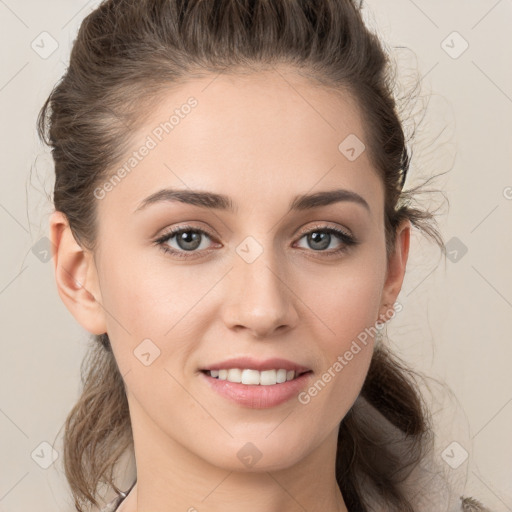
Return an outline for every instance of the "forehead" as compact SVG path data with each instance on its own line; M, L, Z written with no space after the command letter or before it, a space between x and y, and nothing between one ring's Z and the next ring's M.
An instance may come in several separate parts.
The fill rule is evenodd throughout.
M133 212L145 197L163 187L212 191L230 195L236 203L240 202L252 208L275 201L288 203L288 197L303 193L342 187L349 188L366 197L380 194L380 184L364 149L356 159L349 160L343 151L346 140L365 143L367 139L358 106L352 96L317 85L304 77L283 69L243 75L211 75L197 79L160 93L146 117L144 125L132 134L131 151L110 170L111 174L123 167L125 172L101 206L108 204ZM143 146L150 147L141 158Z

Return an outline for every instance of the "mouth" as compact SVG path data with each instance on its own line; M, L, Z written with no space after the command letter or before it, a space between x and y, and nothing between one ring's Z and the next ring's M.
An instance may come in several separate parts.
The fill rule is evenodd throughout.
M230 368L232 369L221 369L201 370L202 373L212 378L223 381L251 386L270 386L295 380L305 374L312 373L312 370L301 370L273 369L260 371L252 369Z
M229 368L231 369L208 370L204 369L199 372L204 383L217 394L240 407L255 409L268 409L289 402L309 385L313 370L289 370L281 369L260 371L251 369Z

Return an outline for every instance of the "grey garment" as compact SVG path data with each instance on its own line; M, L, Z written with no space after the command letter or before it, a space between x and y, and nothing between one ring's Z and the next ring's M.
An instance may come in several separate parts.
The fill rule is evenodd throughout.
M121 495L116 498L110 502L104 507L99 511L101 512L114 512L118 507L124 498L125 497Z
M461 496L461 505L460 512L494 512L484 506L478 501L471 497L465 497ZM112 512L116 511L122 502L126 497L136 483L136 480L129 489L125 492L121 492L118 497L117 497L106 505L100 512Z
M471 497L461 497L462 502L461 507L462 512L493 512L484 506L477 500Z
M116 511L122 502L126 497L135 485L137 480L134 481L134 482L127 491L123 492L120 493L120 494L101 509L100 512L112 512Z

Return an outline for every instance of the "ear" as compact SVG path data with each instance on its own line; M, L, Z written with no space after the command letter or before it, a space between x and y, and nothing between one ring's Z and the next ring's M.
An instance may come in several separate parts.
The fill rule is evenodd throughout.
M52 248L55 276L58 292L63 302L81 326L92 334L102 334L106 332L105 312L101 304L101 297L96 266L91 252L82 248L75 239L70 228L67 218L63 212L54 211L50 218L49 237L52 243Z
M400 223L397 230L394 250L389 259L385 283L383 288L381 306L379 314L379 318L381 322L385 322L390 319L390 314L393 310L393 306L401 289L405 273L407 261L409 253L410 241L411 224L410 220L406 219Z

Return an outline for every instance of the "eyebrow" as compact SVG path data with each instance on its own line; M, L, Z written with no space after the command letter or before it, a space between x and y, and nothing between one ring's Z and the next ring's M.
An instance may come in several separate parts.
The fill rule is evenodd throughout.
M145 198L136 209L134 213L142 210L153 204L164 202L179 202L205 208L226 211L235 214L238 210L230 197L223 194L194 190L185 190L171 189L167 188L158 191ZM289 212L294 211L302 211L333 204L341 202L352 202L361 205L369 212L371 211L368 202L361 196L354 191L343 189L334 189L336 190L325 191L309 194L298 195L292 201L289 206Z

